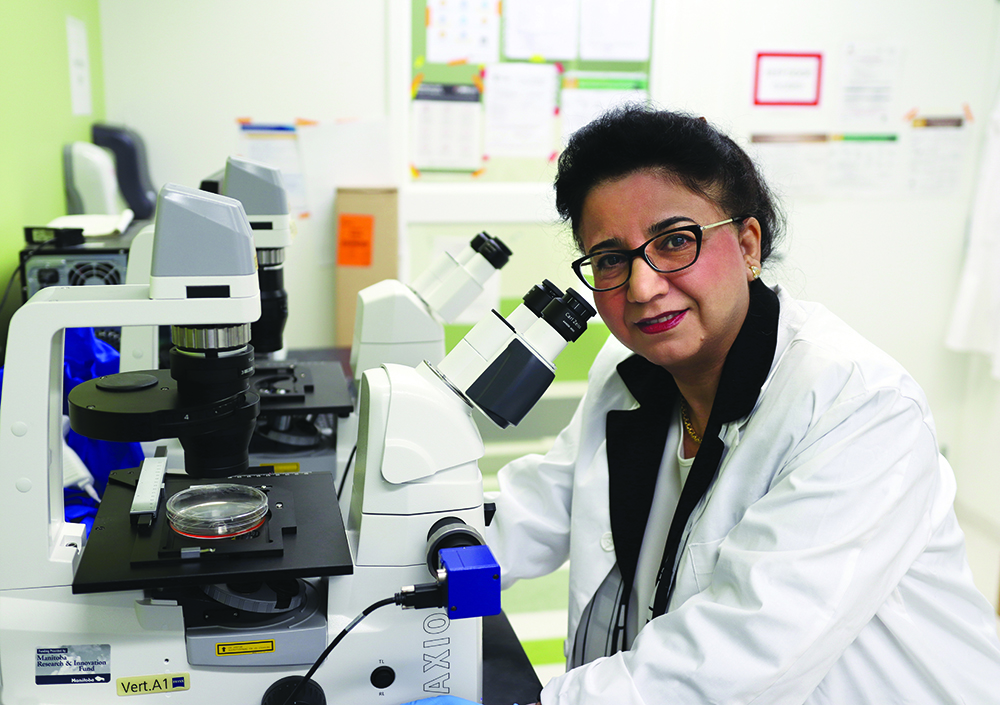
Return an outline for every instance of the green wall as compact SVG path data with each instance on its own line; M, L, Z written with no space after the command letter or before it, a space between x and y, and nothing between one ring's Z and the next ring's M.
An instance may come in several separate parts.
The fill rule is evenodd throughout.
M1 0L0 5L0 287L5 287L18 262L18 252L24 247L23 226L44 224L66 213L61 156L64 143L77 140L90 141L90 124L104 119L104 89L98 0ZM71 106L66 21L68 15L86 22L93 110L91 115L73 116ZM6 306L0 313L0 339L5 350L8 319L20 302L19 280L14 284Z

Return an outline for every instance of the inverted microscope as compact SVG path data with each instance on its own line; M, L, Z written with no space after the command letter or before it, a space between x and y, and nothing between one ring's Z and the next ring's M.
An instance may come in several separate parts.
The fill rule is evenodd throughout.
M334 471L338 419L347 416L353 409L348 381L339 362L327 360L305 360L301 354L289 354L284 344L284 330L289 314L288 296L284 284L284 261L296 230L281 172L276 168L232 155L222 170L202 180L200 189L238 199L248 214L255 241L261 297L262 315L251 327L251 339L256 355L255 373L250 383L261 399L261 411L251 443L251 462L258 465L272 465L284 471Z
M333 471L335 463L337 420L354 410L348 381L339 362L288 358L283 335L288 316L288 299L284 284L285 250L292 245L295 229L280 169L231 155L223 169L202 180L200 189L238 200L244 207L253 235L261 300L261 317L251 324L251 340L255 353L255 370L250 385L260 398L260 412L251 442L251 462L256 465L270 465L285 471ZM122 371L159 366L164 353L163 336L155 327L131 328L122 330L121 358ZM149 277L155 223L138 234L131 249L126 281L138 283ZM168 466L183 469L183 459L175 442L168 445Z
M476 701L482 696L479 616L499 609L497 569L476 545L486 520L477 461L484 449L471 415L474 405L501 426L519 421L553 378L553 358L583 331L593 310L572 291L554 296L536 312L525 305L506 321L496 313L482 322L438 365L384 365L362 376L357 461L351 507L345 532L330 473L277 474L249 466L247 447L259 409L259 397L248 383L254 366L248 331L261 312L252 233L241 203L230 198L169 185L159 194L149 283L104 287L52 287L35 296L13 316L0 416L0 524L9 538L0 545L0 703L103 704L118 696L141 694L153 701L281 705L294 696L296 702L398 703L446 692ZM62 519L62 330L80 325L173 326L170 370L132 370L81 384L68 395L71 424L79 433L112 440L182 439L185 473L167 472L164 454L155 451L139 468L113 473L92 532ZM341 638L346 644L320 661Z

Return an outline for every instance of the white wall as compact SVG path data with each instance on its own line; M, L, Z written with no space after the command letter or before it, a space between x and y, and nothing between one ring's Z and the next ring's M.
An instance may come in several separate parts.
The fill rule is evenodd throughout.
M883 130L906 133L905 113L916 107L922 115L956 115L966 103L978 119L971 124L971 146L979 143L997 84L996 51L998 4L995 0L914 3L906 0L847 0L835 3L812 0L771 0L754 3L720 0L701 3L660 2L656 35L659 51L652 89L662 104L703 114L743 141L755 132L839 132L844 130L838 89L845 64L843 53L847 42L896 42L903 49L900 81L894 104L895 121ZM943 443L952 445L964 357L945 351L942 338L955 293L976 160L970 148L964 167L961 185L948 196L869 198L794 197L785 200L789 220L784 263L771 275L802 297L821 301L900 360L926 389L936 414ZM820 51L824 53L823 97L818 108L754 107L751 102L755 51Z
M957 285L982 128L996 96L1000 67L997 57L1000 4L995 0L839 0L716 0L697 2L656 0L652 92L659 105L701 113L744 142L753 132L839 132L838 84L844 67L843 50L848 41L895 42L904 50L890 131L906 132L905 114L914 107L923 115L955 115L966 104L974 116L959 187L949 193L920 197L797 197L786 200L789 226L781 263L764 276L787 285L798 296L822 301L903 363L927 390L943 444L949 450L960 481L959 505L993 538L1000 538L1000 474L993 470L1000 447L1000 386L973 357L947 351L942 343ZM302 116L328 124L344 118L390 118L397 174L405 170L406 100L409 73L408 0L342 0L100 0L108 120L129 124L146 137L154 181L193 184L219 167L236 146L235 118L287 122ZM503 219L518 251L559 230L548 222L548 185L509 189L487 185L405 184L405 210L416 220L413 263L419 263L439 216L443 233L475 231ZM304 222L286 268L292 314L287 335L291 347L327 346L333 339L331 188L311 203L316 217ZM824 97L818 108L754 108L751 103L755 51L821 51L824 55ZM513 258L507 282L559 279L573 252L564 245L545 244L549 257Z
M340 120L385 118L387 107L386 61L386 13L384 1L328 0L100 0L107 121L127 124L139 132L146 143L152 179L157 188L168 181L196 187L202 178L222 168L227 157L238 149L238 118L247 117L258 123L290 123L301 117L329 126ZM287 253L285 282L292 313L285 334L291 347L318 347L333 344L334 287L333 278L334 244L331 220L335 165L331 164L329 173L317 174L310 192L311 218L298 221L299 236Z

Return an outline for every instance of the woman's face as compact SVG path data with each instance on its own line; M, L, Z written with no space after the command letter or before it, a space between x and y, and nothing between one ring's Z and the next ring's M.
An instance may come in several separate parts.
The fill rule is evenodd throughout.
M672 274L657 273L641 257L633 260L630 281L615 290L594 293L597 309L613 334L632 351L678 375L711 375L719 371L745 317L749 300L748 283L753 278L748 265L760 265L760 228L756 220L750 217L741 224L734 223L706 230L698 262L689 268ZM642 170L594 187L585 199L577 231L587 255L606 249L633 249L665 230L687 224L709 225L739 214L724 214L712 202L656 171Z

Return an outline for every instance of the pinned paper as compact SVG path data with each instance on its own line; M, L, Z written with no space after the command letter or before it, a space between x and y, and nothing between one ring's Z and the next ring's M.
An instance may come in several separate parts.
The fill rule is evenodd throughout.
M431 63L453 64L458 63L489 63L499 60L500 13L497 3L455 3L448 0L428 0L426 18L426 60Z
M579 0L547 0L541 3L534 0L504 0L503 14L504 32L504 53L507 59L531 60L535 57L549 59L577 59Z
M83 20L70 16L66 16L66 24L70 81L70 92L72 111L73 116L92 114L91 76L86 25Z
M901 72L902 47L893 43L883 43L849 42L843 52L843 68L841 72L841 110L845 124L881 127L890 124L893 116Z
M912 119L909 137L909 159L906 167L907 187L911 195L920 196L946 197L954 194L961 182L966 154L969 148L970 131L963 115L956 115L935 117L919 116Z
M563 76L561 96L562 140L565 145L573 133L609 109L626 104L645 104L648 100L648 76L639 73L599 72L568 72Z
M474 85L425 83L420 86L411 106L411 164L421 170L464 171L472 172L482 168L482 114L479 91Z
M507 63L490 65L486 70L484 95L486 103L484 144L486 153L495 156L529 157L544 158L552 152L555 126L554 118L558 84L558 76L555 66L550 64Z
M768 181L780 192L788 196L823 196L882 197L896 193L900 188L900 139L895 133L851 133L845 134L801 133L751 134L751 154L762 169Z
M649 62L651 50L650 42L652 18L652 0L581 0L580 19L579 58L583 60L600 61L628 61Z
M374 215L342 213L339 217L338 226L338 247L337 264L343 266L369 267L372 265L374 236Z
M238 153L246 158L280 170L282 177L282 183L286 191L290 209L297 218L309 213L309 208L297 126L285 124L260 124L246 118L237 118L240 130Z
M822 53L805 53L759 52L757 58L754 91L754 104L760 106L815 106L819 105L822 71Z

